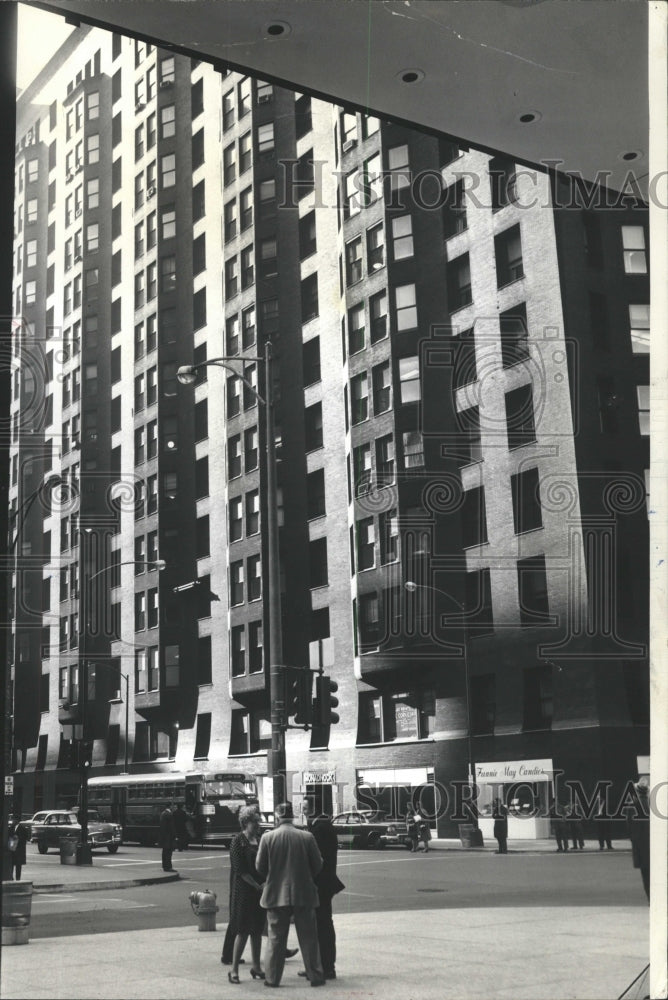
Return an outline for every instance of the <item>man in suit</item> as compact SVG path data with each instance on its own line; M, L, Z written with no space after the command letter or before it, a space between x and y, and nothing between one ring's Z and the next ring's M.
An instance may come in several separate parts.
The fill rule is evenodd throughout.
M335 979L336 937L332 911L332 897L345 887L336 874L338 849L338 841L335 829L328 814L323 813L309 818L308 827L315 840L323 860L323 866L316 878L319 900L319 904L316 910L316 920L320 952L325 979ZM300 975L306 975L306 972L301 972Z
M256 862L256 871L265 880L260 903L267 910L268 942L265 959L265 986L278 987L283 973L290 918L294 915L294 922L307 974L312 986L324 986L325 980L320 958L315 915L314 911L319 902L315 879L322 868L323 862L314 837L309 831L296 829L293 824L294 816L291 803L280 803L275 810L277 828L262 835Z
M162 866L164 871L174 871L172 864L172 855L175 844L175 829L173 812L174 808L174 803L170 803L163 811L160 815L159 823L160 835L160 843L162 850Z

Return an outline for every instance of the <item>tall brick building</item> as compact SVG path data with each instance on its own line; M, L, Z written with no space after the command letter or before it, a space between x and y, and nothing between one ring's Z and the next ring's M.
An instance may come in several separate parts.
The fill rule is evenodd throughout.
M138 772L233 768L258 775L264 807L270 806L266 523L262 411L241 380L218 368L204 369L193 390L178 384L177 368L220 356L261 355L268 339L274 349L284 664L324 668L338 684L339 724L287 733L287 759L294 802L308 795L337 813L364 801L402 812L411 794L436 813L441 833L453 829L443 798L474 764L484 829L493 789L504 789L516 835L540 836L547 821L527 815L551 801L555 771L586 784L608 778L619 791L648 749L647 665L648 259L646 210L637 207L576 204L571 186L450 142L103 32L80 28L18 100L12 479L16 565L11 656L17 805L25 813L76 798L71 739L80 716L82 660L87 663L91 774ZM245 360L240 371L263 392L263 365Z

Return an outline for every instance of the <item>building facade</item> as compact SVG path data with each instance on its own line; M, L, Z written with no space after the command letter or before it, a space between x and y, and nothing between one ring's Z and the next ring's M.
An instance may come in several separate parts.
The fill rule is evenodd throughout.
M452 804L474 777L484 823L494 793L505 795L521 836L541 836L558 780L609 781L618 794L648 748L647 648L648 286L647 212L620 202L429 135L95 29L79 28L21 97L18 106L11 482L14 622L10 642L17 807L24 813L76 800L82 715L92 774L221 769L257 774L264 808L271 808L267 555L264 411L264 349L272 345L280 527L283 664L324 670L338 685L339 723L287 731L288 792L298 805L307 795L335 813L366 803L396 813L418 797L442 834L455 829ZM238 356L240 361L201 368L194 388L178 383L178 367Z

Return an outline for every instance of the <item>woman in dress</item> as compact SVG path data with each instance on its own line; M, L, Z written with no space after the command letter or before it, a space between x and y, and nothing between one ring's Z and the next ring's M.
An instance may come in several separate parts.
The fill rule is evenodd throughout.
M248 806L241 809L239 815L241 831L233 840L230 846L231 878L230 885L230 923L234 926L236 933L233 952L232 970L228 974L229 983L239 984L239 966L246 943L249 937L251 941L252 965L250 971L253 979L265 979L260 962L262 932L266 915L260 904L262 881L256 870L255 864L260 838L260 816L256 808Z

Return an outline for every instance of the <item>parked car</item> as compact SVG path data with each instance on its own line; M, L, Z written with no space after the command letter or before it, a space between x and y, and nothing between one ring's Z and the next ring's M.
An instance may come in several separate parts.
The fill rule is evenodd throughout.
M20 824L27 832L29 840L33 840L37 829L44 824L45 819L49 814L49 810L43 810L35 813L30 820L21 820Z
M46 854L50 848L59 848L61 838L69 836L80 838L81 827L77 820L76 812L66 810L51 810L36 827L33 834L33 839L37 844L39 854ZM88 827L88 844L92 849L106 847L109 853L116 853L122 841L122 830L120 825L89 818Z
M410 841L405 830L403 821L396 822L389 820L380 812L366 811L353 811L336 815L332 821L337 834L339 846L374 848L387 846L391 844L401 846L410 846Z

